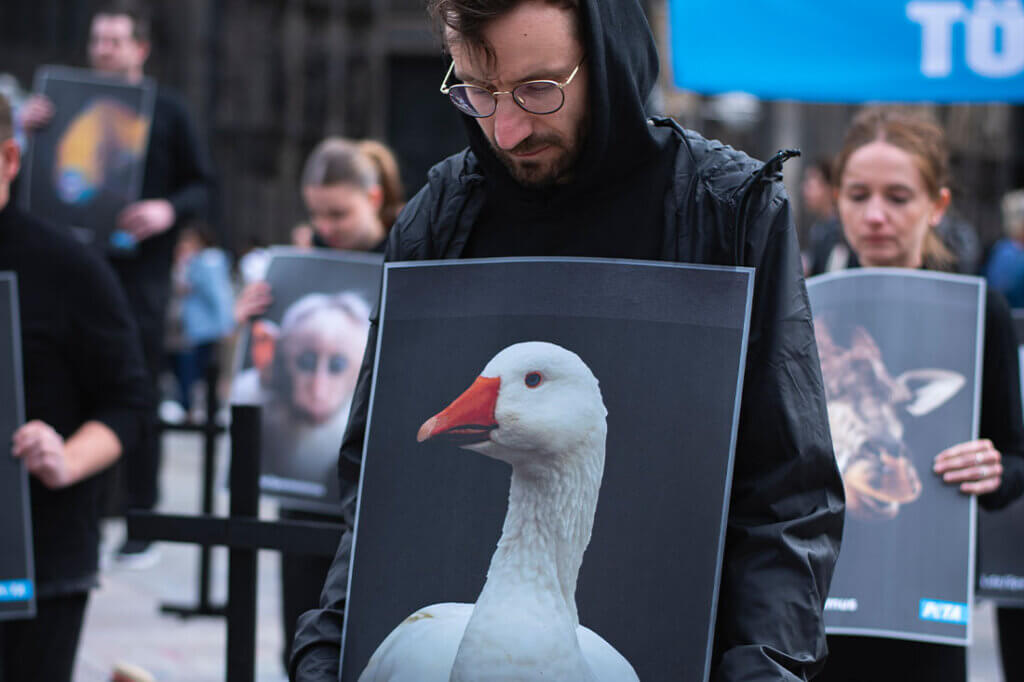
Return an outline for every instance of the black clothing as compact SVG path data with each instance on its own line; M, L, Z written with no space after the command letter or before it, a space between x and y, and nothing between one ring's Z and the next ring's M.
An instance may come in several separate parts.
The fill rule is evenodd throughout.
M22 336L26 419L44 421L67 439L85 422L95 420L103 423L115 433L125 450L135 444L146 406L147 385L135 325L121 289L109 267L65 232L43 224L10 205L0 212L0 271L13 271L17 274ZM94 584L98 564L100 480L95 476L61 490L49 490L34 477L30 478L37 594L41 597L88 590Z
M133 251L122 254L112 254L110 259L126 293L139 330L149 381L150 416L144 423L138 446L123 459L121 489L124 496L122 507L148 509L155 507L158 495L157 482L160 463L159 433L156 420L157 388L164 361L165 315L170 296L172 258L180 226L189 220L208 218L214 185L212 165L183 101L176 93L160 85L156 95L141 196L142 199L167 199L175 209L176 221L171 229L140 242Z
M651 257L667 261L756 267L754 298L722 575L713 665L714 680L803 680L813 675L826 656L822 611L839 545L843 520L843 492L831 445L819 363L795 231L777 163L762 165L741 153L663 120L651 125L643 106L657 75L657 55L643 12L636 0L581 2L590 116L588 135L570 183L538 191L521 188L506 171L475 122L465 117L471 149L442 161L428 172L428 184L406 205L389 236L386 261L513 255L603 255ZM298 680L337 680L349 552L340 546L321 597L321 608L300 618L290 672ZM358 479L377 327L373 323L339 463L344 497ZM530 205L530 216L546 223L542 231L524 227L537 242L520 241L511 231L521 205Z
M1000 650L1004 679L1010 682L1024 680L1024 646L1024 608L999 607L997 611L997 616Z
M979 504L988 509L999 509L1014 501L1024 492L1024 424L1022 420L1018 346L1010 309L1001 294L988 288L986 298L980 426L980 437L990 439L1001 454L1004 469L1001 486L996 491L978 497ZM863 680L900 682L941 680L966 682L967 651L965 647L881 638L829 635L829 656L825 668L817 679L821 682L859 682ZM1006 680L1019 679L1008 674Z
M37 614L34 619L0 622L0 682L71 682L84 615L89 595L86 591L67 595L38 599L36 604Z

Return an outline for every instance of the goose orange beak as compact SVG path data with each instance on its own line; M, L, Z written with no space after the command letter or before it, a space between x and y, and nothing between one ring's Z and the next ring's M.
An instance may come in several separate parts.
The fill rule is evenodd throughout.
M441 412L427 420L420 428L417 434L417 442L423 442L431 438L440 437L461 445L467 445L487 441L490 432L498 427L494 413L500 386L500 377L480 377L476 379L472 385Z

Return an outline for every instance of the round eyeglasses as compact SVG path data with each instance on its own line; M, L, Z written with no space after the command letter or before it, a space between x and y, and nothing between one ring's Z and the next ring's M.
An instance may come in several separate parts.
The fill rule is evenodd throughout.
M566 80L560 83L552 80L532 80L521 83L509 91L492 91L480 86L468 84L447 85L455 67L453 61L440 87L440 92L449 96L454 106L464 113L475 118L485 118L493 115L497 107L497 95L510 94L517 105L528 113L540 115L552 114L561 109L565 101L564 88L570 84L582 65L582 61L576 66Z

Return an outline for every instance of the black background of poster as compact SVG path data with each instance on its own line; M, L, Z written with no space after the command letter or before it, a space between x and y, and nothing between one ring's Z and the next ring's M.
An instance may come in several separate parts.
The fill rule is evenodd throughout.
M24 410L20 346L20 325L17 313L17 291L16 276L12 273L0 272L0 378L0 443L0 467L0 547L0 581L27 579L34 582L32 559L31 517L27 474L21 462L10 456L9 444L15 431L24 421ZM0 601L0 620L35 617L34 597L31 601Z
M867 330L881 350L883 361L892 378L915 368L944 368L963 374L966 384L948 401L923 417L904 416L904 441L924 487L919 499L904 506L892 521L864 521L847 514L842 547L829 596L837 599L857 598L857 612L826 611L826 627L831 634L867 629L885 637L902 633L912 639L949 638L966 639L966 625L920 620L920 599L968 604L969 564L971 553L971 498L960 494L956 486L945 485L932 471L932 460L942 449L974 438L976 351L979 334L979 280L971 278L943 278L864 270L808 280L808 287L815 318L825 320L836 344L848 349L850 333L858 324Z
M1024 499L1019 499L1004 509L990 512L980 507L978 515L977 568L978 579L977 594L994 600L1001 605L1024 607ZM1024 310L1013 310L1014 321L1018 343L1024 343ZM1019 355L1024 366L1024 345L1020 345ZM1024 397L1024 371L1022 371L1022 397Z
M262 318L279 325L289 306L306 294L317 292L333 294L348 290L360 294L371 310L379 298L383 257L376 254L321 249L303 250L284 247L271 249L265 279L271 286L273 302ZM336 460L343 433L339 433L336 446L325 456L331 463L320 478L311 482L326 485L326 494L321 498L282 492L264 484L262 492L282 500L288 507L318 511L337 512L340 502ZM261 459L261 474L292 478L295 468L287 462L288 453L265 449ZM237 371L249 369L252 365L249 349L249 334L238 344Z
M54 179L54 172L58 144L66 129L87 106L100 97L114 100L143 115L147 121L151 121L156 87L154 82L147 78L137 86L99 75L89 70L47 66L37 72L34 90L49 97L54 103L55 113L48 125L32 135L20 182L20 205L36 217L56 225L78 228L77 234L84 238L91 233L91 240L99 246L112 249L108 242L118 214L124 207L140 198L145 164L145 153L139 161L101 186L101 190L88 204L78 205L65 203L58 195Z
M342 680L355 680L382 639L415 609L437 602L474 602L482 586L506 511L511 469L502 463L443 443L416 444L418 426L464 391L496 353L513 343L535 340L556 343L578 354L597 376L608 412L607 457L592 540L584 557L577 594L581 624L597 632L632 663L641 679L704 680L709 642L727 472L740 367L748 277L747 272L639 267L620 263L580 269L579 264L463 263L446 268L391 268L363 478L344 644Z

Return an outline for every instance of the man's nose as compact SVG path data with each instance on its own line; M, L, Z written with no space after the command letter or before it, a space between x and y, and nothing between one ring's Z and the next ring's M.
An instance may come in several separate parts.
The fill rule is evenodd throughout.
M531 115L518 106L512 99L512 95L499 97L494 115L494 133L495 143L498 148L505 150L509 150L515 147L532 133L532 126Z

